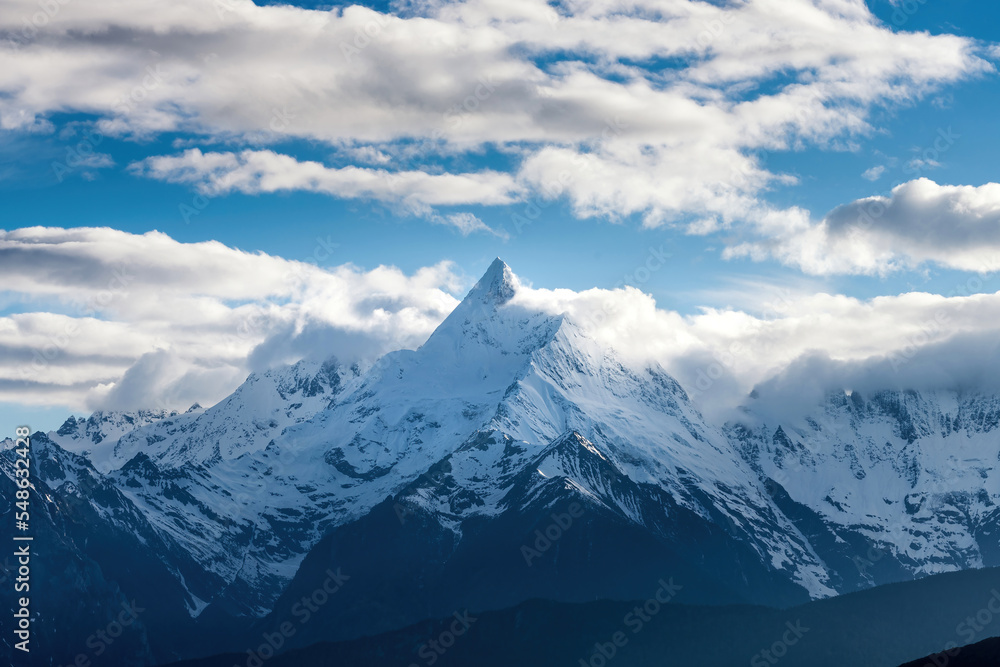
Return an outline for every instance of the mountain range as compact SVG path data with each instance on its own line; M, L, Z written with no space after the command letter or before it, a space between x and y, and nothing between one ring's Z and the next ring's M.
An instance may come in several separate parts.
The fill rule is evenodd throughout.
M326 642L350 642L469 612L505 612L538 599L558 606L645 599L664 582L671 583L670 603L704 610L746 605L782 610L876 587L952 572L1000 566L998 440L1000 397L975 391L835 390L810 410L773 419L747 398L738 419L714 424L701 414L683 387L657 363L639 364L591 338L571 317L534 311L518 300L519 279L499 259L419 349L394 351L370 363L341 363L336 355L252 374L232 395L208 409L97 412L87 419L69 418L58 431L32 435L34 524L39 577L34 623L57 665L98 653L118 664L157 664L227 652L240 653L279 632L282 652ZM114 642L90 641L124 605L143 610ZM10 504L14 490L13 442L0 449L0 498Z

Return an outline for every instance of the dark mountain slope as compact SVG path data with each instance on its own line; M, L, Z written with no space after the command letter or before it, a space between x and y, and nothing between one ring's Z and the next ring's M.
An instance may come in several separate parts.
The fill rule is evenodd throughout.
M266 662L275 667L381 667L416 665L499 667L550 667L612 664L616 667L732 667L736 665L799 667L889 667L969 638L1000 633L1000 616L991 613L988 624L968 625L1000 592L1000 568L939 575L916 581L889 585L783 610L747 606L701 607L649 602L670 597L663 585L651 581L647 601L570 604L530 601L506 610L464 616L465 610L441 620L422 622L392 633L346 642L317 644L285 653ZM254 664L253 657L270 652L266 636L257 636L253 651L181 663L176 667L227 667ZM291 628L296 633L306 626L290 618ZM467 632L457 618L472 620ZM335 594L327 604L339 604Z

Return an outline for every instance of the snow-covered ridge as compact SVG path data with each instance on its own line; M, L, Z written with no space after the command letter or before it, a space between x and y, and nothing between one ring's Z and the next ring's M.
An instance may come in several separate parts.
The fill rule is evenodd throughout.
M100 411L93 413L88 419L80 419L70 416L59 429L48 434L51 440L67 450L87 457L96 468L106 471L115 467L115 448L121 438L137 430L165 419L180 416L179 411L155 410L123 411ZM198 405L190 407L188 413L199 413L201 409Z
M875 553L900 559L919 575L996 564L998 542L995 528L1000 498L1000 397L978 393L882 391L864 395L859 392L834 394L813 413L784 423L763 426L744 438L746 458L766 476L779 482L793 499L817 511L830 525L850 527L880 546Z
M291 367L254 373L231 395L210 409L176 416L136 430L118 439L111 462L118 468L140 452L151 457L161 465L175 467L188 462L202 463L215 458L233 460L245 454L260 452L287 427L305 420L323 410L346 385L360 374L359 367L342 368L334 357L324 361L301 361Z
M341 366L334 357L252 375L229 397L213 407L184 413L101 414L83 422L72 420L51 437L56 444L86 456L171 544L176 544L228 586L223 591L191 590L199 600L238 603L255 615L267 612L306 554L330 529L361 517L387 497L403 492L457 535L467 519L490 520L540 500L558 484L665 540L685 540L672 522L681 509L705 525L699 529L747 549L762 566L816 598L898 577L1000 562L995 506L1000 498L996 468L1000 400L990 396L903 392L836 396L814 412L777 423L710 424L691 403L683 388L659 366L625 362L615 351L591 339L569 319L531 311L517 304L518 278L498 259L459 305L419 349L391 352L367 368ZM899 566L888 575L859 571L852 555L874 553ZM443 472L426 484L429 470Z

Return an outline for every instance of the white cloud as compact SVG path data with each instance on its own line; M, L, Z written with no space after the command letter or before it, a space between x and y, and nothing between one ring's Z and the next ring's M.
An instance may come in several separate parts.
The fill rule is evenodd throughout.
M0 400L42 404L62 404L80 408L149 406L149 400L178 409L197 401L209 405L233 390L250 369L288 362L307 356L337 354L346 361L421 343L457 302L450 294L460 283L447 263L425 268L410 276L388 266L366 271L347 265L327 270L308 263L239 251L215 242L183 244L157 232L135 235L109 229L29 228L0 233L0 282L7 291L27 296L37 311L0 317Z
M357 167L331 168L315 161L301 162L292 157L267 150L246 150L239 153L225 152L205 153L194 147L177 156L160 156L148 158L131 166L133 173L170 182L191 184L207 196L224 195L235 191L252 194L298 190L322 193L341 198L363 198L398 204L413 213L428 213L433 206L471 204L495 205L512 203L518 188L509 175L493 171L464 174L431 174L420 171L392 171ZM469 228L468 223L455 226Z
M343 153L348 156L361 163L385 165L393 161L391 156L371 146L362 146L343 149Z
M509 235L503 231L497 231L492 229L476 216L470 213L456 213L443 216L434 214L430 217L431 221L437 223L455 227L461 234L466 235L479 231L485 231L501 238L508 238Z
M155 231L140 236L107 229L30 228L0 234L0 278L8 291L31 297L37 311L0 317L0 400L75 407L186 407L196 401L208 406L234 389L250 370L335 354L345 361L372 357L392 349L418 346L458 303L453 295L463 284L447 263L425 268L409 276L389 266L366 271L347 265L329 270L268 255L247 253L212 242L183 244ZM566 316L634 362L661 362L712 416L728 416L753 388L775 377L796 377L812 364L823 364L809 392L833 382L933 386L982 383L981 364L973 363L962 349L984 349L1000 335L1000 293L973 293L1000 288L1000 276L971 277L947 296L913 293L863 300L802 290L792 292L751 285L757 301L743 303L744 310L707 308L690 317L658 308L653 298L634 288L582 291L519 288L514 302L532 309ZM940 369L950 353L955 364L951 374Z
M759 259L772 256L812 274L882 274L902 268L917 268L926 264L982 273L1000 269L1000 184L990 183L978 187L941 185L925 177L896 186L888 195L861 199L835 209L820 223L811 223L803 217L770 227L763 231L769 240L743 243L728 250L729 256L749 256Z
M802 146L839 147L872 130L869 118L873 107L909 102L941 86L988 71L987 47L957 36L895 31L877 21L862 0L751 0L723 5L690 0L584 1L553 7L544 0L407 3L407 15L384 14L358 6L323 11L231 0L207 4L197 0L69 3L34 28L35 0L11 0L0 14L0 29L10 38L0 46L6 65L0 73L0 127L27 129L64 110L97 115L103 132L142 136L173 130L217 140L260 142L299 137L325 143L358 163L383 165L405 145L413 150L403 202L431 206L451 191L458 199L497 204L518 194L500 174L433 174L434 157L498 146L518 157L508 177L535 188L556 184L580 216L617 217L639 213L650 226L689 217L733 223L779 178L753 157L753 151L793 149ZM316 189L340 196L386 197L377 169L331 169L265 151L201 155L226 162L236 189ZM565 181L560 174L592 162L605 178L582 174ZM687 63L673 68L638 66L660 58ZM195 180L202 188L225 185ZM192 160L188 154L159 160Z
M955 391L962 393L987 392L993 394L1000 392L1000 339L996 331L988 330L978 333L960 332L939 342L924 344L925 337L918 335L910 345L886 355L860 360L835 360L820 351L804 355L772 377L757 385L752 404L756 413L772 421L791 418L797 419L836 392L859 391L867 395L884 390L933 392L938 391Z
M886 171L886 167L883 165L878 165L870 168L862 173L862 177L873 182L879 180Z
M908 173L919 173L927 170L941 167L941 163L934 159L920 158L915 158L907 162L906 168L908 169Z
M690 317L657 308L652 298L631 287L620 290L594 290L578 293L567 290L522 290L515 298L524 305L553 313L566 313L597 338L636 361L657 361L676 377L703 410L715 417L730 418L754 387L769 382L770 391L786 397L795 395L795 385L788 379L819 358L826 371L811 378L800 399L812 401L831 388L862 388L861 377L865 388L982 388L985 375L971 350L986 349L1000 337L1000 294L969 294L984 288L1000 290L1000 276L969 279L947 296L915 293L861 300L840 295L794 293L782 290L759 291L757 307L750 311L708 308ZM952 373L940 370L950 355L954 362ZM961 346L974 343L968 355Z

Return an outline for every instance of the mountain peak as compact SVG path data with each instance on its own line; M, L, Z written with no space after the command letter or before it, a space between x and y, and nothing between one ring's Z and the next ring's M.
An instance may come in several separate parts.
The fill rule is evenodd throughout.
M467 295L466 300L492 301L498 305L504 304L513 297L519 282L517 278L506 263L498 257L491 264L485 273Z
M561 322L562 317L522 308L510 308L509 304L521 286L520 280L502 260L497 258L462 301L432 334L422 348L426 352L439 346L442 354L453 357L456 349L463 346L491 348L506 358L507 353L516 350L524 353L536 349L551 339ZM482 360L472 361L466 360L470 369L475 365L478 370Z

